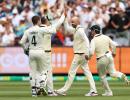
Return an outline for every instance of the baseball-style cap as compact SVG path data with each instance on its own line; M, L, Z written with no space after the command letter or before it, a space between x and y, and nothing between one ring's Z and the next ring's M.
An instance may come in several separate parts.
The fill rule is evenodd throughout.
M94 30L98 32L100 32L101 29L99 25L94 25L90 27L91 32L93 30Z

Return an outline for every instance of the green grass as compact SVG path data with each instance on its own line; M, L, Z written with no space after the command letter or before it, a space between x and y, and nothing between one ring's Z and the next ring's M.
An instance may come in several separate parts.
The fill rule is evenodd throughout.
M101 83L97 81L96 80L96 84L98 92L100 95L101 96L93 97L86 97L83 95L89 91L89 86L88 82L84 81L75 81L72 86L70 90L68 91L67 96L50 97L44 97L32 98L31 96L29 82L23 82L17 81L15 82L0 82L0 100L45 100L43 99L48 100L86 100L84 99L91 100L124 100L122 99L126 100L130 100L130 86L125 86L125 84L123 82L119 81L111 81L109 82L112 90L113 90L114 96L112 97L102 97L101 95L103 92L103 88L102 90ZM57 89L61 88L64 84L64 82L53 82L55 83L54 85L55 89Z

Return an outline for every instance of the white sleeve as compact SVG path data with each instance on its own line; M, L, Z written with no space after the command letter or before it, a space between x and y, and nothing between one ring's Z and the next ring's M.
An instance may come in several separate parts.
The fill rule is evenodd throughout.
M40 27L39 29L40 33L45 34L52 34L56 33L56 28L52 26L47 26L49 27Z
M112 51L112 54L116 54L116 44L113 42L115 41L113 41L109 38L110 43L110 47Z
M89 58L90 54L90 47L88 38L85 33L84 28L80 28L78 31L79 35L80 34L82 38L85 42L85 45L87 46L85 46L87 50L86 53L88 56Z
M59 28L64 21L65 17L65 15L63 13L62 15L58 21L59 22L57 22L54 24L51 25L57 29Z
M67 18L66 20L65 18L64 26L66 31L73 34L75 32L75 28L74 28L68 24Z
M25 31L23 36L19 43L23 48L25 51L27 49L26 45L28 38L28 33L29 32Z
M90 59L94 54L95 50L95 46L94 39L92 39L90 45Z
M28 33L29 32L25 31L23 36L19 43L22 45L24 45L27 41L28 37Z
M89 52L90 47L89 44L89 42L88 38L85 33L84 28L80 28L79 31L79 33L85 42L86 44L86 46Z

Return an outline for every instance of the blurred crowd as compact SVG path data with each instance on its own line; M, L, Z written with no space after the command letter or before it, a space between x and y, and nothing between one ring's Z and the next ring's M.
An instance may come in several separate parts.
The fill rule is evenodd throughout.
M48 19L50 20L50 23L55 23L60 16L61 16L62 10L62 9L66 9L67 11L67 18L69 22L73 16L77 16L79 17L81 26L85 28L86 34L87 36L87 31L90 26L96 24L100 25L102 29L102 33L107 35L115 41L120 46L130 46L130 0L5 0L0 0L0 46L16 46L20 45L18 43L24 33L25 30L32 26L31 22L31 18L35 15L44 16L44 15L48 15ZM73 36L68 34L69 35L64 35L65 30L63 24L57 31L57 33L52 36L52 45L55 46L73 46ZM63 7L63 1L65 3Z

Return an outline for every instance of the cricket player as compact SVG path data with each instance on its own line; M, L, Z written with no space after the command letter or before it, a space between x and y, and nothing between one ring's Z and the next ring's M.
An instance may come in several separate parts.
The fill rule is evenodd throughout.
M52 73L51 58L51 38L52 34L53 34L55 33L50 34L50 33L46 34L45 34L43 39L44 45L44 49L46 57L46 60L47 66L46 66L48 70L47 82L48 96L57 96L57 93L56 95L53 89L53 80ZM42 28L42 27L46 28L50 27L48 25L50 24L47 18L45 16L41 18L41 23L40 27ZM64 14L63 13L61 17L57 22L57 23L50 25L54 27L56 28L54 29L58 29L62 23L63 23L65 18Z
M113 41L107 36L100 33L101 29L100 30L100 26L96 25L93 25L90 29L90 34L92 35L93 39L91 41L91 48L90 59L91 57L94 53L94 52L96 53L97 65L97 70L102 83L104 90L105 88L105 93L101 95L104 96L113 96L112 90L110 88L106 78L106 72L109 71L107 72L111 75L110 76L119 78L123 80L128 84L129 84L129 82L125 74L122 73L118 71L116 71L114 63L114 61L113 57L117 56L116 55L116 46L114 42L113 44ZM111 48L111 52L110 50Z
M23 47L25 52L26 51L29 50L28 56L29 55L30 72L30 80L32 91L32 96L37 96L37 91L38 93L39 89L37 85L37 81L40 82L40 91L43 91L44 94L46 94L46 89L45 91L47 77L47 73L48 71L46 67L47 66L45 53L44 50L44 45L43 38L44 40L44 35L49 33L51 34L56 32L56 31L55 27L51 26L47 28L42 27L42 28L38 26L41 24L41 20L39 16L36 16L32 17L32 20L33 26L31 27L27 30L25 32L20 42L20 43ZM29 44L28 48L30 49L27 49L25 45L26 45L27 42Z
M95 85L95 83L91 73L89 69L88 63L89 51L89 41L84 31L84 28L79 25L80 23L79 18L77 17L73 17L71 21L72 26L69 25L67 19L66 19L64 24L65 26L65 28L68 32L73 34L74 38L74 43L73 47L74 51L74 57L70 68L68 74L68 79L65 84L61 89L55 90L56 93L61 95L65 95L65 94L70 88L75 76L76 72L79 67L81 67L88 80L90 85L90 89L89 93L85 94L85 96L96 96L98 95L97 92Z

